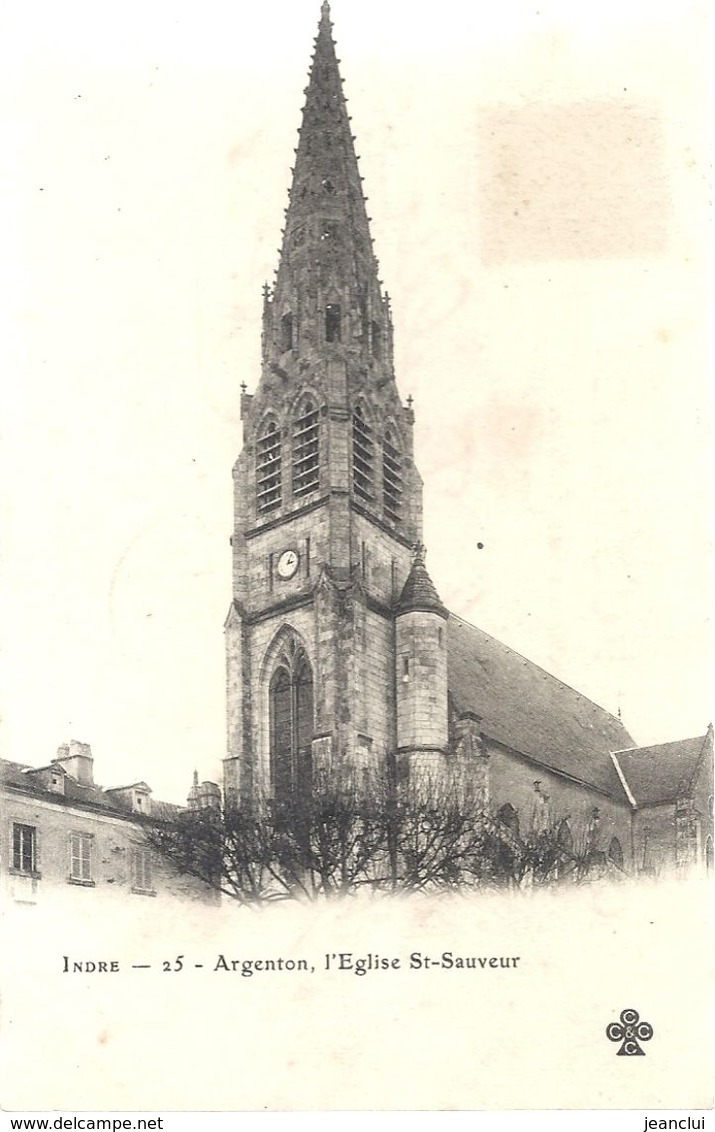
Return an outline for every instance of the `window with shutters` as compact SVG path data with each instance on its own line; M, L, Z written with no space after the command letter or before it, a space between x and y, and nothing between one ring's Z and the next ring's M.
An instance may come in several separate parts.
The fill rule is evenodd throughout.
M320 455L319 448L319 412L314 403L309 399L302 402L298 414L293 423L292 454L292 488L294 497L301 497L319 488Z
M353 486L354 492L357 497L367 502L374 501L374 450L373 431L366 419L362 407L358 404L353 413L352 426Z
M395 433L389 429L385 435L383 443L383 505L385 517L393 523L401 522L403 503L403 469L402 460Z
M152 862L149 850L142 848L136 848L131 850L131 887L133 892L147 894L153 894L152 873Z
M268 419L256 444L256 498L257 510L261 513L270 512L280 507L282 498L282 480L281 437L277 422L273 419Z
M93 838L91 834L80 832L72 832L70 836L70 882L89 885L93 883L92 876L92 858Z
M312 746L314 727L313 677L311 666L302 650L294 651L294 647L288 647L281 655L271 680L269 692L270 710L270 770L272 795L277 802L285 802L309 792L312 781Z
M12 866L15 871L28 874L34 874L37 870L37 833L36 828L28 825L13 823L12 832Z

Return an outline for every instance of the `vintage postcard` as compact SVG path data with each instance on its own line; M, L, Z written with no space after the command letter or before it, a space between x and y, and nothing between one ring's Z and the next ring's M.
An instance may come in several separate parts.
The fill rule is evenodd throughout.
M698 2L572 4L557 0L409 5L403 0L281 0L109 6L76 1L4 8L1 19L4 132L3 730L0 754L1 1100L5 1112L440 1110L641 1110L643 1121L676 1108L698 1129L712 1103L713 757L710 606L711 428L707 364L709 139L706 125L708 10Z

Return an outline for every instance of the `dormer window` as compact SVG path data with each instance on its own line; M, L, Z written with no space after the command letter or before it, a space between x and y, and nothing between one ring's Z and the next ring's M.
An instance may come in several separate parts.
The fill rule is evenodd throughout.
M374 501L374 443L372 433L372 429L366 420L362 408L359 404L353 412L352 425L353 489L356 496L368 502Z
M275 420L270 419L266 424L256 446L256 501L258 511L262 513L273 511L281 505L282 470L281 465L281 442L280 431Z
M385 517L393 523L399 523L402 517L403 497L403 468L401 454L397 445L397 439L394 433L389 428L385 435L383 443L383 505Z
M302 404L298 415L293 422L292 487L294 497L301 497L318 488L319 484L319 416L318 409L311 400L307 399Z
M325 332L326 342L331 343L336 343L341 341L341 310L340 305L335 303L326 305L325 314Z

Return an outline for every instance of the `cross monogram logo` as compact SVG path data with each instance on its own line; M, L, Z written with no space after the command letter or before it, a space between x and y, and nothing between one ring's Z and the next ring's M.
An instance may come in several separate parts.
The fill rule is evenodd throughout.
M652 1025L647 1022L641 1022L638 1011L631 1009L624 1009L620 1015L620 1021L610 1023L606 1029L606 1036L610 1041L622 1043L617 1055L631 1056L638 1055L643 1056L645 1052L638 1043L648 1041L653 1037L654 1031Z

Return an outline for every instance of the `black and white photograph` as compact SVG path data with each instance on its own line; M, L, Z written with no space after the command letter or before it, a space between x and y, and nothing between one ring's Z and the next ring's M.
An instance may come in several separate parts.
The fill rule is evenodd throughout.
M668 2L407 5L403 0L275 0L115 6L41 3L0 12L3 155L2 722L0 754L1 1108L9 1112L516 1111L683 1110L694 1123L712 1106L713 707L711 602L710 183L706 5Z

